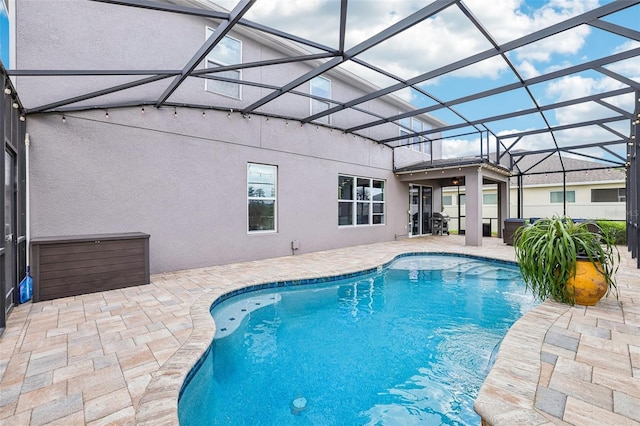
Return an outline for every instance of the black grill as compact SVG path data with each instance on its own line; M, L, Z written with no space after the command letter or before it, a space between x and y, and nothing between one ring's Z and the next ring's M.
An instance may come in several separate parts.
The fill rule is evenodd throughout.
M443 212L434 212L432 219L432 235L442 235L446 234L449 235L449 228L448 230L449 224L450 216Z

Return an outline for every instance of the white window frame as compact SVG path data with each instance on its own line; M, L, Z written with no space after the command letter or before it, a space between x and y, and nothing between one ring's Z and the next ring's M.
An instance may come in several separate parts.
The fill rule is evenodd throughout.
M427 138L424 136L422 136L422 152L430 157L432 156L432 141ZM430 130L432 127L428 124L426 122L422 122L422 125L423 131Z
M403 148L411 150L411 146L409 143L410 139L411 125L411 117L407 117L409 118L404 118L400 120L398 126L399 132L399 136L404 138L400 140L400 144L404 144ZM403 113L402 110L399 114Z
M418 152L422 152L422 143L423 137L419 136L412 137L412 141L411 150ZM411 121L411 131L418 133L423 130L423 121L419 120L412 116Z
M550 191L550 204L560 204L564 202L566 200L567 203L575 203L575 190L566 190L563 195L563 191ZM562 194L563 198L559 201L553 201L552 198L552 194ZM566 195L570 193L573 193L573 201L568 200Z
M331 108L330 102L319 100L314 98L310 98L310 115L314 115L318 113L323 112ZM309 81L309 86L310 94L314 96L320 96L313 93L314 85L314 80L322 79L328 82L329 90L329 94L328 98L330 99L332 95L332 80L322 76L317 76ZM319 118L313 121L316 122L326 124L331 124L331 114ZM320 111L314 111L314 101L326 105L326 110Z
M238 97L216 90L209 86L220 82L216 80L205 79L205 91L206 91L230 98L241 100L242 98L242 85L238 83ZM205 59L205 69L214 68L217 66L221 66L234 65L232 64L226 63L217 59L213 56L213 49ZM239 46L239 63L242 63L243 51L243 47L242 40L226 35L223 37L237 42ZM205 40L207 40L215 30L210 27L206 27L205 34ZM238 74L238 80L242 81L242 70L235 70ZM216 66L208 66L213 63Z
M431 142L423 136L411 136L412 133L422 132L431 128L427 123L414 117L406 117L408 118L401 119L399 124L397 124L399 131L399 136L404 137L400 141L404 148L431 156ZM401 110L399 114L403 113ZM417 142L418 139L421 142Z
M338 226L342 228L372 226L382 226L386 225L386 180L342 174L338 175L338 183L341 177L352 179L353 184L352 187L351 199L340 199L340 191L338 191L338 206L342 203L352 203L351 215L351 224L340 225L338 213ZM368 204L368 218L367 223L357 224L358 214L358 204ZM358 180L369 180L369 193L358 199ZM382 200L374 200L372 193L374 182L378 182L382 184ZM374 205L382 206L382 213L374 213ZM373 223L373 217L381 217L381 223Z
M274 165L259 163L251 163L247 163L246 178L247 183L246 188L247 201L246 206L247 206L246 217L247 220L246 227L248 234L254 234L277 233L278 227L278 200L277 202L278 194L278 167ZM250 170L251 166L268 167L274 169L274 196L249 196L250 178ZM274 220L273 229L263 230L251 230L249 220L249 207L250 201L274 201Z

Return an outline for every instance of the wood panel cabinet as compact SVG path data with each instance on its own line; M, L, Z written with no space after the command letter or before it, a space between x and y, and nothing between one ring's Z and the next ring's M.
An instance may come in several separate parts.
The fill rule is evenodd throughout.
M31 272L34 281L33 302L146 284L150 283L149 262L149 235L142 233L122 233L60 237L35 238L31 241L32 261Z

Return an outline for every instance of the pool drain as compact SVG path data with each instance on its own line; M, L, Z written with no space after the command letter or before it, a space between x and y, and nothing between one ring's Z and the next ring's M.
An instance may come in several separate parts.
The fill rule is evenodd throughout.
M294 399L293 399L290 405L292 415L298 415L307 408L307 399L304 397L299 397Z

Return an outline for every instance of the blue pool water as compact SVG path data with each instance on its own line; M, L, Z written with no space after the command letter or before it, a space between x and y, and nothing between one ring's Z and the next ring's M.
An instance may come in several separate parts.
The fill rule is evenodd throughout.
M211 309L218 329L210 349L185 381L179 401L179 418L182 425L477 425L481 421L473 409L473 402L488 371L491 356L510 326L537 302L525 291L517 266L474 258L443 255L403 256L377 272L327 283L254 291L229 298Z

